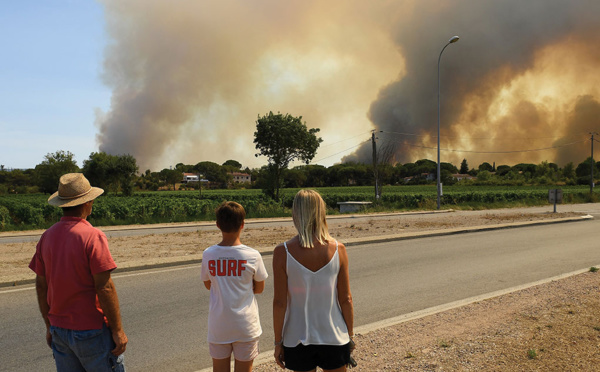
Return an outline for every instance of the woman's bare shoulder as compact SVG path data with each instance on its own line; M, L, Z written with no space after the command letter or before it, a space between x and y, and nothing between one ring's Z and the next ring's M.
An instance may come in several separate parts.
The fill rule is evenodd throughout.
M294 244L294 240L298 237L293 237L293 238L289 240L284 243L283 242L277 245L274 249L274 253L285 253L285 247L287 244L287 248L290 249Z
M345 249L346 248L344 244L340 241L334 238L331 239L330 244L332 244L335 248L335 246L341 249Z

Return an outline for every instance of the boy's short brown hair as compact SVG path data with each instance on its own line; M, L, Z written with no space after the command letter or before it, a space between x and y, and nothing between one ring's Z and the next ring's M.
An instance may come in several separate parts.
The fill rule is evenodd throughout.
M221 231L228 233L235 232L239 230L243 223L246 215L246 213L242 205L236 202L230 201L226 201L219 206L216 211L216 221Z

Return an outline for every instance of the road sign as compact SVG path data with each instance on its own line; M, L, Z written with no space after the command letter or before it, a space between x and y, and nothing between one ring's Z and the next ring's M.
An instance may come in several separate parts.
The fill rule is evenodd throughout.
M562 203L563 194L562 189L550 189L548 194L550 203Z

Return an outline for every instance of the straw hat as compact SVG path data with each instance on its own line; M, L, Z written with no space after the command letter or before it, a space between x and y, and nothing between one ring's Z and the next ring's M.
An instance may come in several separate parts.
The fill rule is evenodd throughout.
M58 191L49 197L48 202L51 205L61 207L71 207L83 204L89 201L93 200L104 192L103 189L91 186L89 182L82 173L69 173L60 177Z

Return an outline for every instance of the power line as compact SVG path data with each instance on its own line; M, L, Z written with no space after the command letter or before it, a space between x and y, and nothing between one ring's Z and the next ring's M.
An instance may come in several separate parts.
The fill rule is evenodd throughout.
M372 131L368 131L361 133L351 137L329 144L325 144L327 145L322 146L323 148L332 146L345 141L356 138L357 137L362 136L366 134L371 132Z
M355 148L367 142L371 141L371 139L368 139L368 140L360 142L360 143L356 145L339 152L317 160L311 162L311 164L313 164L329 158L340 154Z

